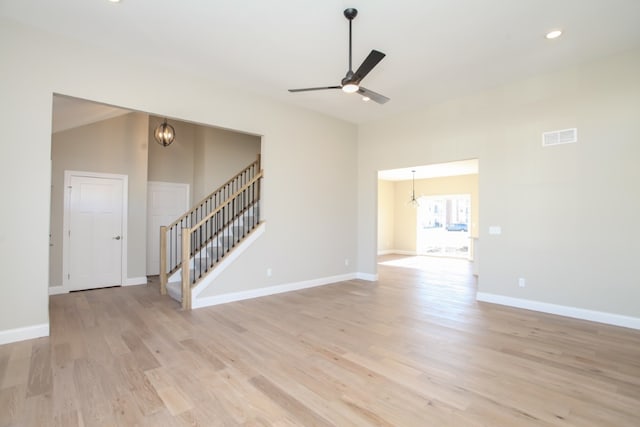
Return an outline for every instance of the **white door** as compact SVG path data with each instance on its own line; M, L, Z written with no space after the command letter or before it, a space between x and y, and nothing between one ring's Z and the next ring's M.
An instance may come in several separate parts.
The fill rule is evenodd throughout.
M154 182L148 182L147 221L147 275L158 275L160 270L159 266L160 252L160 227L169 225L189 209L189 185L180 183Z
M90 174L83 175L79 172L67 172L66 187L67 208L65 214L65 237L67 253L66 281L69 290L91 289L122 284L123 262L123 247L125 243L124 231L127 183L126 177L110 175Z

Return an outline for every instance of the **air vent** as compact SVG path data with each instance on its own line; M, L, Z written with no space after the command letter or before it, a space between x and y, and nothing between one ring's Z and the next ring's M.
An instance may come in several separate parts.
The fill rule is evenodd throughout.
M573 128L569 129L560 130L556 131L544 132L542 136L542 146L544 147L577 142L577 128Z

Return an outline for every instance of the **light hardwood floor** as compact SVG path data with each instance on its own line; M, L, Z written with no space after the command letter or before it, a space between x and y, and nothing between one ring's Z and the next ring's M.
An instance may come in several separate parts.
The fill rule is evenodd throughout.
M379 282L354 281L186 312L167 297L160 297L156 285L98 290L51 297L51 337L0 346L0 426L206 426L229 425L264 426L617 426L640 426L640 331L632 330L476 302L474 280L465 261L428 259L429 271L390 265L400 257L386 256L379 270Z

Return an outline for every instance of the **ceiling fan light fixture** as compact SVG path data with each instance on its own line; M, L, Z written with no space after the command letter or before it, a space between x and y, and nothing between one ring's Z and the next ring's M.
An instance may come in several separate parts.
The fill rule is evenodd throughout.
M340 85L294 89L289 89L289 92L300 92L341 89L344 93L358 93L362 95L364 101L372 100L379 104L383 104L390 100L389 98L368 89L358 86L368 74L385 56L385 54L374 49L368 55L354 73L352 66L352 21L357 15L358 11L354 8L349 8L344 10L344 15L347 19L349 24L349 41L348 70L344 78L341 80Z
M360 86L354 83L348 83L342 86L342 90L346 93L354 93L358 91Z

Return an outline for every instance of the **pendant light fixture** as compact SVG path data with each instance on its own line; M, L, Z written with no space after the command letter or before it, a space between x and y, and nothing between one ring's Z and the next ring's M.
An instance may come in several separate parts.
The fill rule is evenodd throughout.
M415 170L412 170L412 189L411 198L408 203L410 206L415 208L419 207L419 201L416 199L415 194Z
M169 146L173 142L175 138L175 131L173 127L167 123L167 119L165 118L163 123L156 128L154 132L154 139L161 145L165 147Z

